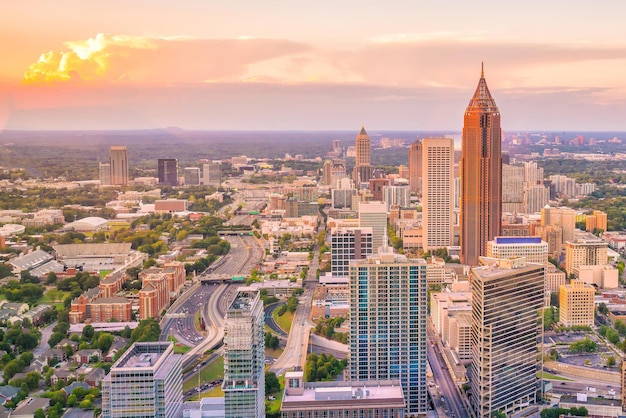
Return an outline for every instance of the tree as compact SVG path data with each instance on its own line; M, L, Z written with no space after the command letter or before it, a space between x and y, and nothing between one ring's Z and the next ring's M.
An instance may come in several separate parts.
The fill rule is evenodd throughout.
M158 322L153 318L149 318L144 320L140 321L139 325L131 332L131 342L151 342L158 341L161 333L160 327Z
M12 269L10 265L4 263L0 263L0 279L3 278L7 277L12 275Z
M95 331L93 326L91 325L86 325L83 327L82 334L87 340L91 340L94 335Z
M45 414L42 408L38 408L35 412L34 414L34 418L45 418Z
M606 366L610 368L610 367L614 367L616 363L615 357L613 356L609 356L606 361Z
M266 372L265 375L265 393L268 394L276 393L276 392L280 391L280 383L275 373L271 372Z

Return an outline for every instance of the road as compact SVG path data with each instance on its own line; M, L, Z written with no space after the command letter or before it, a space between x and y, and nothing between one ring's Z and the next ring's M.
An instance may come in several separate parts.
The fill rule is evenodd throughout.
M310 321L311 305L311 301L316 284L315 280L319 254L319 249L316 248L304 285L305 292L299 298L300 301L296 310L288 337L286 346L282 354L269 369L277 375L282 375L285 371L298 367L303 367L306 360L310 330L313 327Z
M568 394L575 395L577 393L586 393L590 396L596 397L599 395L608 398L614 397L615 399L619 399L621 394L621 387L617 384L610 384L603 382L594 382L590 381L586 382L570 381L555 380L549 379L543 379L551 382L553 386L552 393L561 395ZM595 388L595 392L587 391L587 387ZM614 391L616 395L610 395L608 391Z
M427 346L427 359L430 365L433 375L434 380L439 385L439 390L445 399L444 406L452 413L454 417L469 418L469 415L465 408L459 392L447 369L444 361L436 346L433 346L434 339L429 335L433 332L429 326L428 331L429 336ZM441 402L441 398L433 400L436 403Z
M41 355L45 353L50 348L48 344L49 339L52 333L53 333L52 329L57 325L57 321L54 322L47 326L41 330L41 341L39 345L32 351L34 357L36 358Z

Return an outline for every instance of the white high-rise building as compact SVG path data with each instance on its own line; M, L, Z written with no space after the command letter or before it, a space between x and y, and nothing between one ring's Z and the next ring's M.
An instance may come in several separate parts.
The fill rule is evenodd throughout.
M374 201L369 202L361 202L359 205L359 219L361 227L368 227L372 229L372 243L375 254L381 246L383 246L384 237L386 236L387 220L387 208L385 202Z
M264 313L259 291L248 287L240 287L228 308L226 313L224 329L224 377L222 387L225 399L225 418L248 418L265 417L265 394Z
M424 250L446 247L452 245L454 240L454 143L452 138L425 138L422 142L422 224L423 246Z
M169 418L179 417L183 399L182 382L182 356L174 353L174 344L170 342L143 342L133 344L113 365L109 373L102 381L102 418L146 418L150 417Z
M391 253L388 248L364 260L358 260L350 264L350 323L349 346L350 350L349 367L350 380L354 382L377 380L400 380L404 394L407 414L425 414L427 410L426 375L426 312L427 298L426 265L424 259L409 259L401 255Z
M331 229L331 272L334 277L348 277L349 273L349 265L351 261L356 260L364 259L374 253L372 242L372 228L366 227L340 227Z
M410 204L410 188L407 184L407 186L383 186L383 200L387 206L387 211L393 205L397 205L402 208L408 207Z

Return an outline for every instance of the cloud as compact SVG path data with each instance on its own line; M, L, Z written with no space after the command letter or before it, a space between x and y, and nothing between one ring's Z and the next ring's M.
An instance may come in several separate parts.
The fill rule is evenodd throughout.
M245 76L249 65L271 59L299 52L306 51L309 47L303 44L290 41L258 38L247 38L216 40L205 40L182 37L158 38L102 34L88 40L65 42L66 50L60 51L53 50L42 54L37 62L31 65L22 78L26 83L65 82L121 82L156 83L189 83L223 81L233 81Z

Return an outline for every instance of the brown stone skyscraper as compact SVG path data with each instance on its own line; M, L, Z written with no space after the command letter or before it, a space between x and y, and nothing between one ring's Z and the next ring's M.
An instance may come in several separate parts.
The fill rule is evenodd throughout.
M409 150L409 183L411 192L421 193L422 177L422 144L421 140L417 139L411 146Z
M356 152L355 165L353 173L353 179L358 189L358 185L363 182L369 182L372 173L370 156L371 154L371 147L369 135L368 135L363 126L356 138Z
M463 263L477 266L479 256L485 255L487 242L500 235L501 225L502 191L502 167L500 113L488 89L483 70L476 90L465 111L462 139L461 174L461 204L460 219L461 258Z

